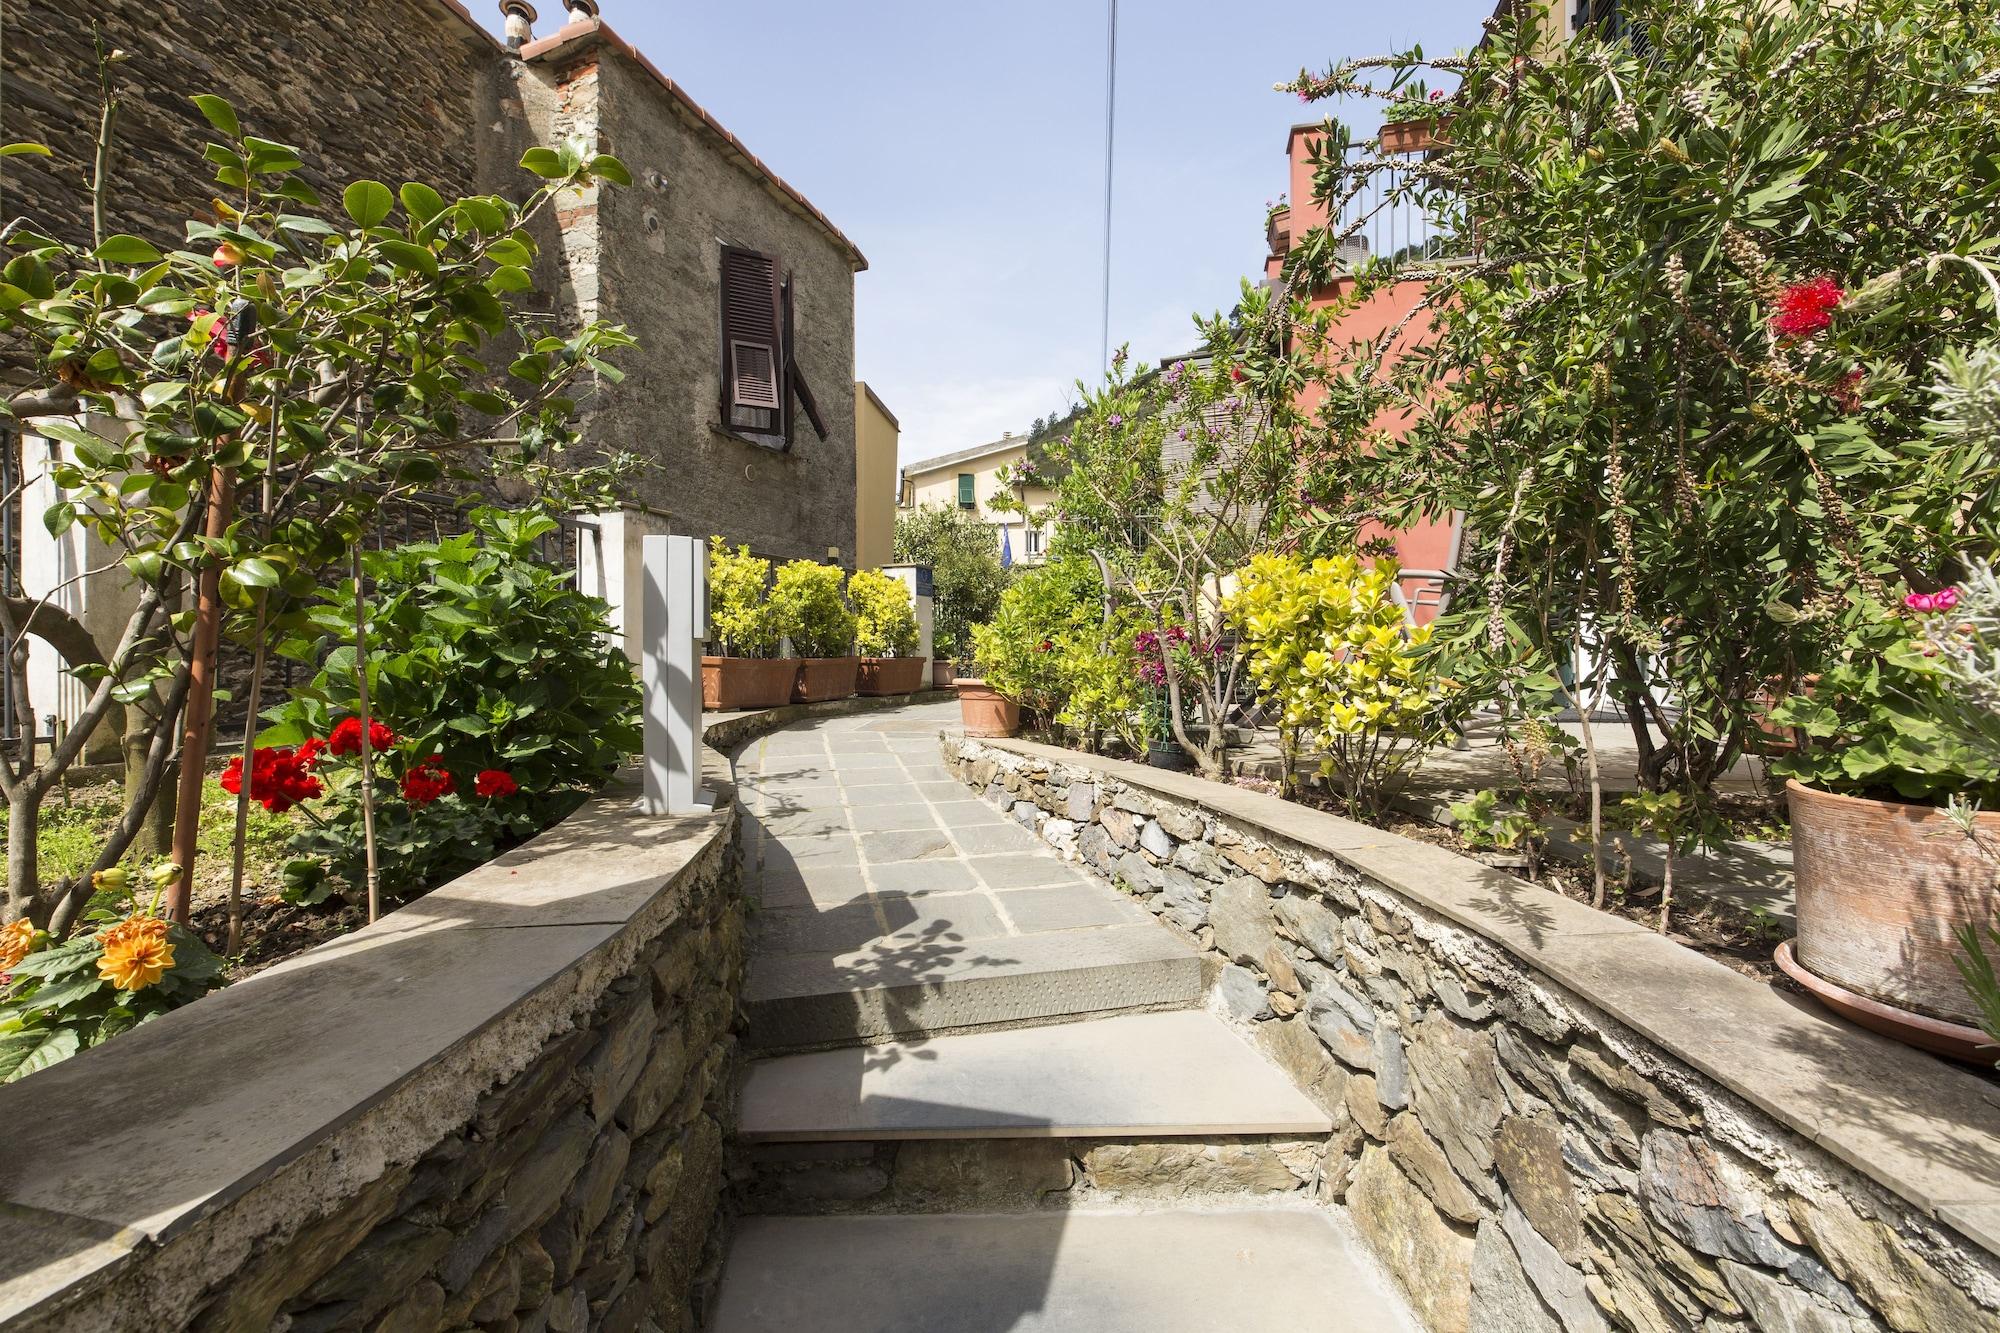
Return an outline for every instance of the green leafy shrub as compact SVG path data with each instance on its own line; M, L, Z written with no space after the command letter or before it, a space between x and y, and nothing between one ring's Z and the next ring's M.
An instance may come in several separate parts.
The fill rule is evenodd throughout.
M1131 607L1116 607L1109 627L1105 620L1105 591L1094 561L1068 556L1024 572L1007 588L991 621L972 630L977 667L992 689L1021 704L1042 727L1054 722L1071 728L1090 744L1107 732L1136 744L1136 714L1141 702L1131 642L1141 627Z
M997 611L1000 598L1012 578L999 563L996 541L990 528L967 512L945 505L929 505L898 516L895 538L895 557L898 562L928 565L933 571L934 654L951 662L964 662L972 653L972 627L987 622Z
M708 588L710 637L725 656L765 658L774 654L782 634L774 619L768 591L771 575L771 561L752 555L747 545L739 545L733 552L719 535L711 538Z
M126 871L103 871L97 881L124 910L100 906L86 913L92 928L58 944L24 917L0 929L0 1084L20 1079L202 996L223 984L223 962L190 931L157 915L157 904L143 908L127 887ZM175 876L173 866L160 866L151 879L161 888Z
M807 560L794 560L779 567L770 597L770 614L780 633L790 637L795 652L801 657L826 658L847 656L853 649L856 632L856 617L842 596L843 573L838 567Z
M919 645L920 635L908 587L902 581L873 570L858 570L848 579L848 595L854 607L856 618L855 636L858 653L870 657L898 657L914 655Z
M407 896L470 868L569 813L640 745L638 689L630 661L609 643L605 603L570 587L567 572L538 558L534 543L556 525L548 516L479 509L471 515L473 534L376 553L365 561L374 588L369 600L369 686L378 842L384 889ZM269 715L275 723L262 734L251 796L270 809L299 805L313 823L295 839L289 875L296 893L313 898L329 890L328 875L358 885L363 856L353 589L344 583L309 614L309 631L281 645L284 655L325 664L314 679ZM240 783L240 760L223 779Z

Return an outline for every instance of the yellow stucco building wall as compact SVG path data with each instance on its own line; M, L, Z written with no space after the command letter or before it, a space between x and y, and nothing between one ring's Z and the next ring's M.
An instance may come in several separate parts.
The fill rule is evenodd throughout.
M899 422L877 395L864 381L855 383L856 426L856 479L855 568L870 569L893 563L894 526L898 484Z

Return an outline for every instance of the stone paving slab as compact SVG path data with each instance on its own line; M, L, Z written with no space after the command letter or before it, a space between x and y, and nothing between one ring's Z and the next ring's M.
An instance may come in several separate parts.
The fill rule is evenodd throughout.
M861 715L773 733L735 756L744 814L745 888L762 909L752 921L753 952L745 998L753 1045L768 1049L1197 1004L1201 993L1195 951L1108 885L1092 879L948 777L937 757L936 730L958 718L955 705L902 708L892 720Z
M708 1333L1174 1333L1213 1333L1217 1330L1284 1330L1288 1333L1417 1333L1417 1326L1346 1228L1319 1212L1271 1210L1124 1214L1079 1212L993 1216L753 1217L741 1221Z
M1117 1016L1086 1022L787 1056L753 1062L742 1092L738 1133L746 1141L876 1141L926 1138L1113 1137L1291 1134L1306 1136L1329 1133L1333 1122L1270 1063L1205 1010Z

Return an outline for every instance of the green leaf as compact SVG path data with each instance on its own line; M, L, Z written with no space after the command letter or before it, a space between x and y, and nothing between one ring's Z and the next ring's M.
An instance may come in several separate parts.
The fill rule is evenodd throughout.
M150 409L175 400L181 397L189 387L185 381L163 381L145 385L141 390L140 397L143 405Z
M421 223L427 223L443 211L445 205L442 198L435 189L422 183L410 182L400 187L399 196L407 213Z
M141 238L121 233L109 237L92 251L93 257L103 262L124 265L147 265L159 262L162 257L159 251Z
M530 276L523 268L512 265L502 265L494 270L488 279L488 285L491 290L498 292L517 292L531 290L533 285Z
M559 152L546 147L535 147L526 151L519 163L522 168L546 179L561 179L570 173Z
M212 94L195 94L191 99L199 111L217 131L233 139L240 136L240 124L231 104L222 97Z
M378 242L379 250L399 269L418 271L430 277L438 277L439 267L436 255L424 247L403 240L385 240Z
M231 574L238 582L250 587L268 588L277 586L281 578L279 570L269 561L259 557L250 557L232 567Z
M66 1027L50 1028L29 1028L0 1035L0 1083L12 1082L73 1056L80 1048L80 1041L76 1031Z
M589 159L587 166L592 175L621 186L630 187L633 182L629 171L620 160L610 154L599 154Z
M348 215L362 228L376 227L388 217L394 206L394 199L386 185L376 181L363 179L350 184L343 195L343 205Z
M54 154L47 146L39 143L23 141L0 144L0 157L28 155L50 157Z
M58 501L47 509L44 514L44 524L52 537L60 537L74 525L77 515L77 507L70 501Z

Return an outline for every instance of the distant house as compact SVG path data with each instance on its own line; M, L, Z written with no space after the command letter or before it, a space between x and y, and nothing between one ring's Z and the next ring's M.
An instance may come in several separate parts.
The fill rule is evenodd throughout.
M1037 564L1045 561L1054 525L1053 518L1035 524L1016 514L999 513L991 508L992 499L1004 493L1024 502L1031 511L1040 511L1053 502L1056 493L1046 485L1017 483L1021 468L1029 459L1030 438L1009 433L998 440L904 466L898 507L906 510L930 506L952 507L971 514L994 529L996 549L1009 552L1016 564Z

